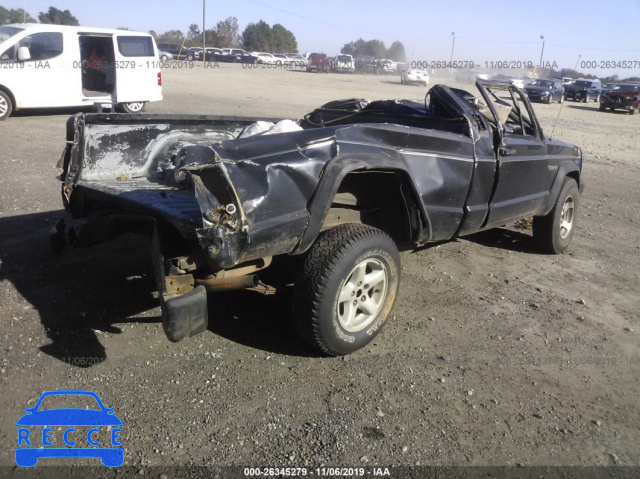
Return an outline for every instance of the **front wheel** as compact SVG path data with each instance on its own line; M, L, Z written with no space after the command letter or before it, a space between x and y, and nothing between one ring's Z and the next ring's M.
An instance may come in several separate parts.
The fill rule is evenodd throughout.
M5 120L10 116L13 110L13 107L11 99L8 94L0 90L0 121Z
M146 102L133 102L129 103L124 103L120 104L120 108L123 112L128 113L138 113L142 112L145 106Z
M599 111L604 112L606 111L606 107L602 104L600 104L599 109Z
M566 178L552 210L545 216L533 218L533 236L534 240L541 249L547 253L556 254L561 253L569 246L575 231L575 227L579 203L579 190L576 181L572 178Z
M591 98L590 94L586 93L584 96L583 102L586 103L588 103L591 99Z
M193 55L195 54L187 54L186 59L188 61L194 61L195 56Z
M299 334L311 345L328 355L337 356L351 353L365 346L377 335L385 323L394 304L399 285L400 261L397 247L391 238L380 230L366 225L352 223L340 225L322 233L308 251L294 288L293 307L294 324Z
M565 98L564 94L561 94L558 103L561 104L564 102Z

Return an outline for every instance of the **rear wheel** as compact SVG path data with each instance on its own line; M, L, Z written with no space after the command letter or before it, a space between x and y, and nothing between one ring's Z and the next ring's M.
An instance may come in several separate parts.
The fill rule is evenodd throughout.
M120 104L120 108L123 112L128 113L138 113L142 112L145 106L146 102L133 102L129 103L124 103Z
M579 203L579 190L576 181L572 178L566 178L552 210L545 216L533 218L533 236L534 240L541 249L548 253L557 254L563 252L569 245L572 239L574 233Z
M293 303L294 323L298 332L308 343L326 354L335 356L349 354L365 346L377 335L385 323L394 304L399 285L400 261L396 245L390 237L380 230L366 225L352 223L340 225L322 233L308 252L295 285Z
M8 94L0 90L0 121L4 120L10 116L13 110L13 105L11 99Z
M583 102L586 103L588 103L590 101L591 97L589 93L586 93L584 96Z

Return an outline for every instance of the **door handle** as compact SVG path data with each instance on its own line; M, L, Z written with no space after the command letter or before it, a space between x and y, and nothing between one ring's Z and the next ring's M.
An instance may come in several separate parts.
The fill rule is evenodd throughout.
M516 149L514 148L500 147L498 151L498 153L502 156L508 156L513 154L516 153Z

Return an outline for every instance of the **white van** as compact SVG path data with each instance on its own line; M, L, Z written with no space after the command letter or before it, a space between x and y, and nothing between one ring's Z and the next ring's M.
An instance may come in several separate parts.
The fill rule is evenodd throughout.
M33 108L112 105L126 112L141 112L146 102L162 100L160 63L155 42L150 34L121 30L39 24L11 24L0 26L0 120L6 119L13 110Z

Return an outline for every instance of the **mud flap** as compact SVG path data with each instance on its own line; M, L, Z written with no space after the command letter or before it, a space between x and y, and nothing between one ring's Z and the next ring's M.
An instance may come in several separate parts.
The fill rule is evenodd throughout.
M167 297L166 278L164 263L164 258L160 244L160 237L157 224L153 228L152 244L151 250L156 283L161 302L163 330L170 341L177 342L205 331L208 325L207 293L204 286L198 286L186 294Z
M164 331L168 339L173 342L178 342L188 337L193 336L206 330L208 326L207 295L206 289L202 286L198 286L188 293L166 300L162 296L162 322Z

